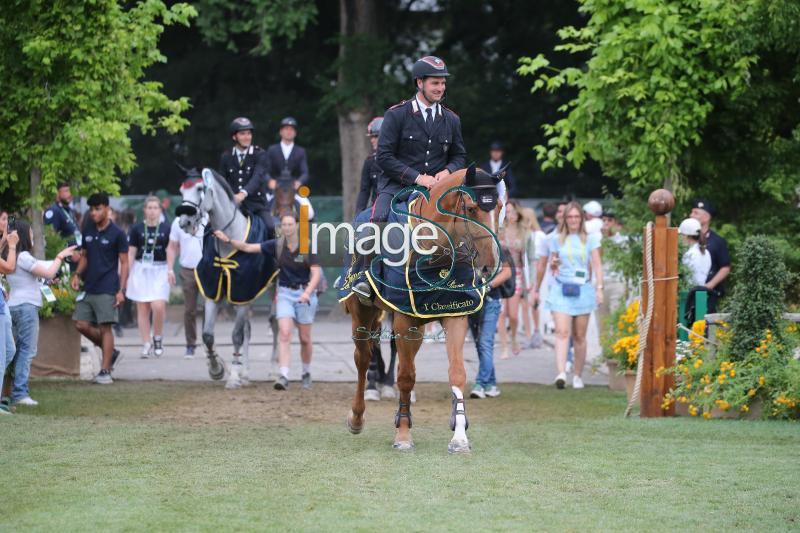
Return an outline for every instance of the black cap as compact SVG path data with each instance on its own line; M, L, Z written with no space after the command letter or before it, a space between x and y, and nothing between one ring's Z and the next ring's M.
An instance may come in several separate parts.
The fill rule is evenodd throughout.
M280 123L280 127L282 128L286 126L290 126L296 129L297 129L298 125L298 124L295 118L291 117L286 117L282 119Z
M692 208L702 209L709 213L710 216L715 216L716 211L712 203L705 199L695 199L692 204Z
M491 151L500 150L504 150L504 148L503 144L499 141L493 141L490 145L490 149Z

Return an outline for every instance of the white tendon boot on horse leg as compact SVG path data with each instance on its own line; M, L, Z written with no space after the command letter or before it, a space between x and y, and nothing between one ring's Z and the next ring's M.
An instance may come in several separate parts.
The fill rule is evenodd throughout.
M240 356L235 354L231 365L229 374L228 379L225 386L226 389L239 389L242 385L242 377L241 379L243 365L242 365Z
M234 348L234 357L236 360L236 353L241 355L239 371L240 384L245 386L249 384L249 345L251 333L249 317L249 306L236 306L236 316L232 336L232 340Z
M466 433L468 426L468 422L465 411L463 392L458 387L452 386L453 399L450 426L454 433L452 438L448 445L448 452L452 454L461 453L469 453L471 449Z

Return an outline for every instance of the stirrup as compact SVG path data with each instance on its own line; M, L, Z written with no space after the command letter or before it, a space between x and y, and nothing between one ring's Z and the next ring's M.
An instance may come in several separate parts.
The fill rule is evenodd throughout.
M355 293L361 303L366 306L373 306L372 297L372 291L370 286L366 281L362 281L352 286L352 292Z

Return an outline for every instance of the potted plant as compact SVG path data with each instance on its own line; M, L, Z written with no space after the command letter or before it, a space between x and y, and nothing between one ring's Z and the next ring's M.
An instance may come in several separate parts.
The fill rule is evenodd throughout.
M749 237L740 250L738 264L747 282L738 286L731 303L731 322L721 327L713 342L717 344L714 358L709 355L703 338L690 343L682 357L673 368L658 370L675 374L676 387L665 396L663 406L668 407L673 403L685 407L688 415L706 418L754 417L800 419L800 362L791 356L800 343L797 324L782 321L784 290L791 278L774 245L766 237ZM692 331L699 332L705 330L705 324L695 323Z
M613 390L627 390L629 397L632 394L638 359L639 335L637 322L639 311L639 300L637 299L626 305L622 303L608 318L604 326L601 336L601 343L609 372L609 387Z
M72 289L69 282L70 272L69 266L65 263L57 276L48 284L55 298L52 303L43 299L43 304L39 311L40 327L37 356L32 360L31 375L37 377L80 377L80 351L81 335L75 328L71 317L75 307L77 292ZM47 257L53 257L66 246L66 241L47 225L45 231L46 244L45 253Z

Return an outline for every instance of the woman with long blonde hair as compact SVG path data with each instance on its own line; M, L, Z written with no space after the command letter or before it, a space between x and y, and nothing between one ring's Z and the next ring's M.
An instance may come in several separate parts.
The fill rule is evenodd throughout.
M143 345L141 355L142 359L154 355L159 358L163 353L162 339L166 305L169 299L170 285L175 285L175 274L168 268L167 253L174 253L168 248L170 227L166 222L160 222L162 210L159 198L155 196L147 196L144 205L144 221L132 226L129 232L129 277L127 287L127 297L137 303L137 317L139 333Z
M543 242L547 237L541 229L534 209L526 207L521 210L522 223L528 233L528 239L526 243L523 270L524 290L520 302L524 332L527 339L527 347L536 349L542 347L543 341L540 330L540 323L538 303L534 302L531 296L535 293L535 288L537 264L536 250L543 246ZM533 330L531 330L531 322L533 322Z
M510 199L506 204L505 221L504 226L500 233L501 246L508 250L515 268L515 293L509 298L505 299L498 323L498 332L502 348L501 359L509 359L507 327L510 332L511 338L511 349L514 356L520 354L521 348L517 338L517 334L520 303L525 286L523 282L524 276L524 259L526 255L530 232L523 222L521 214L522 208L518 200Z
M548 292L547 302L555 320L556 334L555 340L557 375L555 382L557 388L564 389L566 382L566 368L569 340L572 335L574 347L574 365L573 388L580 389L584 387L581 376L585 362L587 349L586 334L591 313L603 300L603 273L600 253L601 237L599 233L587 234L585 230L585 216L581 205L571 201L566 207L563 219L559 224L557 231L548 236L549 266L554 274L554 282ZM537 273L537 293L533 300L537 299L545 272L541 267ZM548 259L542 258L539 265L543 267Z

